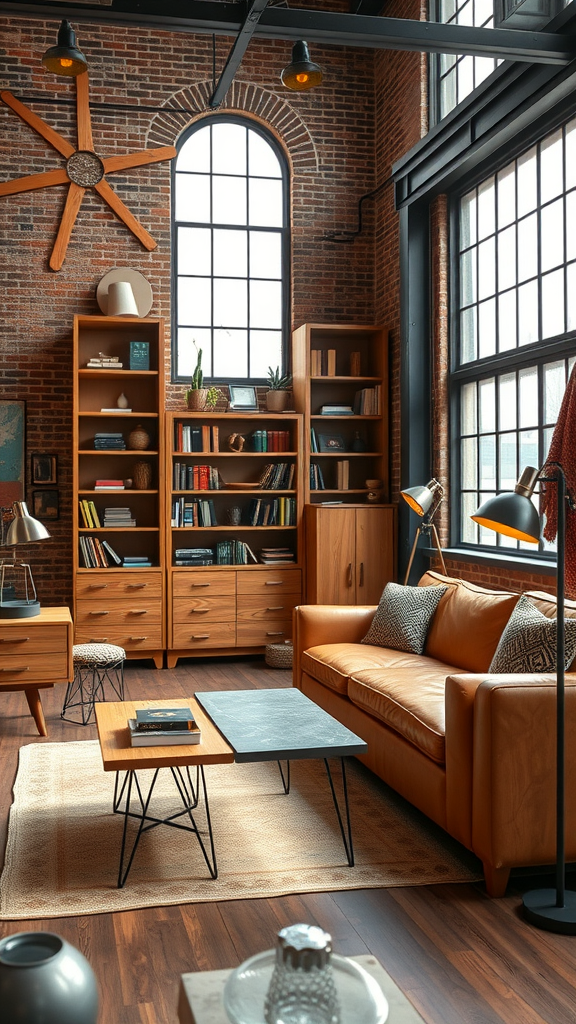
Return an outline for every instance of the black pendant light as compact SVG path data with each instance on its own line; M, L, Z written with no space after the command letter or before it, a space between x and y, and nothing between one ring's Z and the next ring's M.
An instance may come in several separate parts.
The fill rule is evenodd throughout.
M70 76L75 77L85 72L88 66L86 58L77 47L75 32L68 21L63 19L58 32L57 45L48 49L42 57L42 64L49 71L60 76Z
M294 91L303 91L308 90L321 83L323 76L322 68L317 64L311 61L307 42L299 41L293 46L291 63L281 72L281 82L288 88Z

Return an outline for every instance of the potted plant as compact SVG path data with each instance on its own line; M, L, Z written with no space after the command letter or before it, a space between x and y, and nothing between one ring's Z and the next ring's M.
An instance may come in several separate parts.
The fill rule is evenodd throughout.
M206 407L208 393L209 389L203 387L202 353L202 349L198 347L194 338L193 343L197 353L197 359L195 368L192 375L191 386L186 390L185 395L188 408L195 411L203 411ZM216 399L212 405L216 405Z
M282 375L279 366L274 369L270 366L267 381L269 389L266 394L266 404L268 411L283 411L287 408L289 399L289 391L292 381L292 374Z

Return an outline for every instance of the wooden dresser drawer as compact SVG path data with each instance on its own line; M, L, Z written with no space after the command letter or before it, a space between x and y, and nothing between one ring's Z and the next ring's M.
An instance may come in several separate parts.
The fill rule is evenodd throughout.
M254 595L259 594L267 596L274 591L298 595L296 603L300 600L301 588L301 569L270 569L262 571L254 571L238 572L237 591L238 595L243 594Z
M109 570L99 573L95 572L76 575L76 592L78 598L89 598L93 599L100 595L105 596L105 601L137 595L161 598L162 594L162 574L160 570L152 571Z
M67 627L59 625L49 626L37 626L27 629L25 620L22 620L21 626L17 628L3 629L0 625L0 665L6 656L12 654L28 657L32 654L45 654L58 653L66 650L67 642Z
M178 623L187 623L218 622L225 620L234 621L236 614L236 601L235 596L196 596L198 597L175 598L173 604L173 622Z
M117 626L107 623L94 622L94 625L86 624L76 625L74 644L95 643L107 643L123 647L126 651L145 650L157 650L163 646L161 624L157 622L151 623L144 623L135 622L131 628L121 625Z
M272 619L286 618L291 615L293 609L299 602L301 596L288 593L279 588L263 596L259 595L242 595L238 597L238 603L237 616L238 620L264 621Z
M192 596L213 594L225 596L234 595L236 591L236 573L232 571L207 570L187 570L180 572L173 572L172 577L172 588L174 597Z
M85 625L98 631L107 629L109 624L114 627L122 625L140 630L141 624L146 623L160 624L162 615L161 603L157 598L140 596L140 592L136 591L129 599L125 598L121 601L115 601L107 606L107 599L102 596L98 599L90 600L81 600L77 602L76 617L76 626Z
M173 640L172 647L177 648L186 648L190 649L224 647L234 647L236 643L236 626L234 621L223 622L197 623L176 623L173 627Z
M6 655L3 650L0 662L0 687L10 682L26 685L32 685L39 682L51 682L66 681L68 677L68 662L67 651L65 647L59 652L36 654L30 655L28 651Z
M237 620L237 646L264 646L268 644L282 642L292 637L292 620L290 616L286 618L271 620L267 622L256 622L244 620Z

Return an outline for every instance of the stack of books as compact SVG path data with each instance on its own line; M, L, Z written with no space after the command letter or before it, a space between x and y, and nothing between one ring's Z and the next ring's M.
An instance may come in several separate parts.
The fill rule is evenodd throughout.
M327 404L322 406L320 411L322 416L323 415L342 416L354 414L354 410L351 405L339 404Z
M261 563L273 565L288 564L295 562L294 554L288 547L263 547L261 550Z
M94 490L116 490L125 489L124 481L120 479L96 479Z
M121 369L123 365L118 356L107 356L100 352L97 357L91 357L87 364L87 368L99 368L112 370Z
M247 565L250 560L257 563L257 557L246 542L239 540L224 540L218 542L216 548L216 564L223 565Z
M349 490L349 460L338 460L336 464L337 478L336 486L338 490Z
M86 499L80 499L79 504L81 523L84 528L94 529L95 528L100 529L101 525L98 513L93 501Z
M267 464L262 473L259 482L259 486L264 489L269 489L288 490L293 488L294 477L295 473L295 464L283 463Z
M122 560L123 566L128 568L139 567L151 567L152 563L150 557L145 555L135 555L131 556L124 556Z
M214 550L211 548L177 548L174 553L174 564L177 566L202 566L214 564Z
M109 528L115 528L136 527L136 521L132 516L130 508L126 507L105 507L103 515L103 526Z
M126 443L121 432L96 432L94 439L94 448L97 450L126 450Z
M177 708L145 708L136 710L136 717L128 720L131 746L150 746L192 744L200 743L201 731L190 708L184 706Z

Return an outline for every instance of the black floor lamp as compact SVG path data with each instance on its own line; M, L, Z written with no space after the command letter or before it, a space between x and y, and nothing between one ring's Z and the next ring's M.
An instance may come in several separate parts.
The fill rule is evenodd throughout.
M543 471L528 467L523 471L514 491L501 494L486 501L471 517L478 524L519 540L535 543L540 541L541 519L531 499L537 480L556 485L557 507L557 625L556 677L556 888L533 890L525 894L523 901L524 915L528 921L545 930L567 934L576 934L576 892L565 889L565 615L564 610L565 580L566 505L568 498L564 471L560 463L546 463Z

